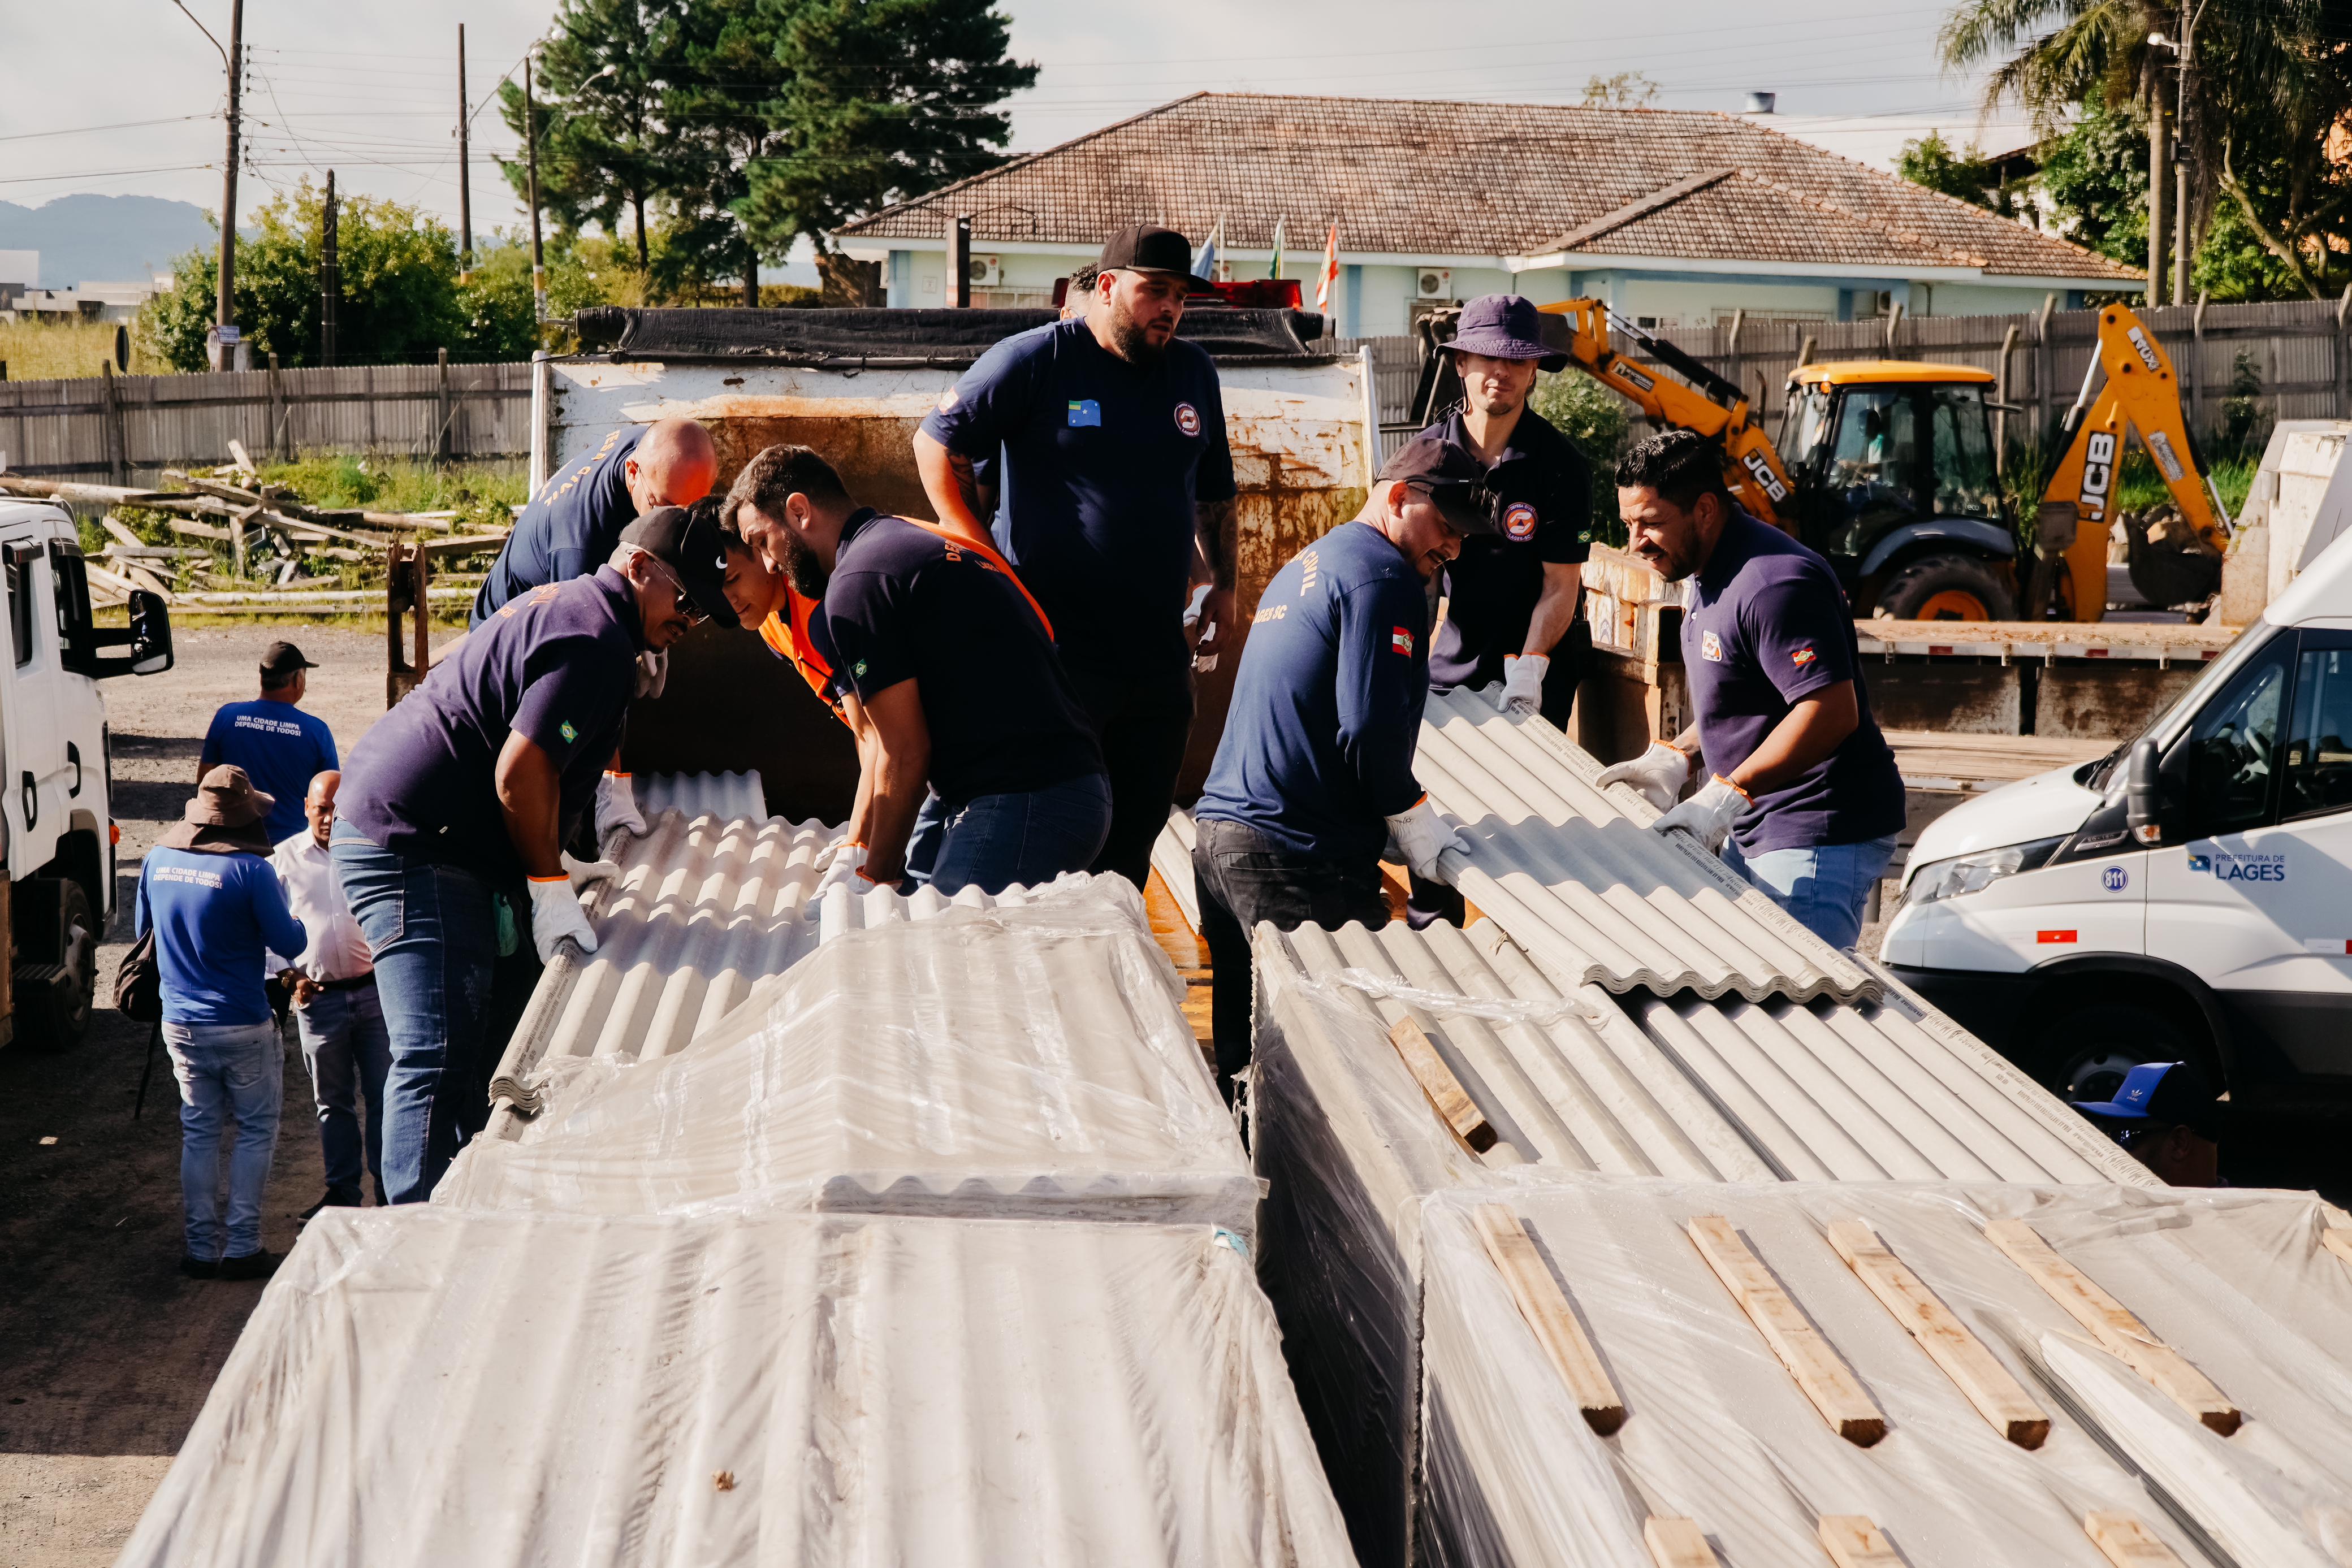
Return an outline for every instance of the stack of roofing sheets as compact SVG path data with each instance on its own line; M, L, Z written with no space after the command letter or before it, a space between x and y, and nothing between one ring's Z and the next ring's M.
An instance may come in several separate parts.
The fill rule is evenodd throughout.
M1014 1223L830 1215L628 1218L472 1213L431 1207L323 1212L264 1295L184 1448L119 1562L126 1568L437 1568L446 1564L718 1564L921 1563L936 1568L994 1568L1003 1563L1252 1564L1339 1568L1350 1561L1342 1527L1283 1372L1274 1326L1244 1254L1207 1227Z

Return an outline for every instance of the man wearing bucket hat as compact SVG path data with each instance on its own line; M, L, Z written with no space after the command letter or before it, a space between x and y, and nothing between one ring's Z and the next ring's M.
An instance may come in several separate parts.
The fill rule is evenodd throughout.
M184 1249L180 1270L194 1278L257 1279L271 1273L278 1260L261 1247L260 1206L278 1132L284 1071L284 1048L263 984L268 951L299 952L308 942L304 926L291 913L268 858L273 848L266 822L276 800L255 788L242 768L222 764L206 772L181 822L166 832L142 862L134 915L135 936L153 936L163 1013L162 1032L182 1097ZM229 1122L236 1124L225 1207L219 1180L221 1145Z
M698 620L732 614L724 593L725 558L713 519L663 507L628 525L608 563L591 575L537 587L499 607L355 747L345 769L329 853L372 955L391 1051L382 1134L382 1179L390 1203L424 1201L459 1146L487 1118L483 1091L499 1042L487 1040L494 966L528 940L544 963L568 940L584 954L596 946L576 893L617 868L562 854L617 747L642 653L667 650Z

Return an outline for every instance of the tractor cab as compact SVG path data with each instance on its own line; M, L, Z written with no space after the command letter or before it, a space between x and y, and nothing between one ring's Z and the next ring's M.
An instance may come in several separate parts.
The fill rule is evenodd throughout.
M1989 371L1964 366L1883 360L1801 366L1791 378L1778 450L1796 492L1790 508L1797 536L1832 561L1854 592L1856 612L1902 619L1983 621L2014 619L2017 605L2016 533L1999 480L1987 399L1995 379Z

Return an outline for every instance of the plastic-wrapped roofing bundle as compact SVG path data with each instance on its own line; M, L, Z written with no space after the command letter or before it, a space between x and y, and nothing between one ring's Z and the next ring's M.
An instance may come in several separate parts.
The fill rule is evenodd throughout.
M1650 1568L1645 1536L1706 1541L1717 1555L1655 1559L1763 1568L1819 1568L1827 1561L1946 1568L2006 1564L2341 1568L2352 1554L2352 1269L2324 1244L2325 1207L2308 1195L2149 1188L1785 1184L1767 1187L1588 1180L1433 1197L1425 1207L1424 1450L1416 1558L1450 1568L1527 1563ZM2132 1555L2147 1541L2171 1553Z
M942 1568L1030 1563L1343 1565L1345 1536L1283 1372L1273 1323L1244 1256L1211 1228L780 1215L627 1219L424 1209L325 1211L265 1292L181 1452L119 1561L123 1568L434 1568L458 1563L521 1568L752 1568L753 1564L919 1563Z
M435 1194L438 1205L602 1214L679 1213L777 1207L879 1212L1201 1221L1252 1234L1259 1188L1181 1006L1182 986L1150 932L1139 896L1123 879L1073 875L986 907L947 906L929 919L899 918L913 902L879 893L842 904L871 923L824 942L678 1051L637 1061L573 1055L546 1064L540 1113L509 1138L480 1138L461 1154Z
M1612 992L1689 990L1703 998L1878 999L1885 987L1877 974L1818 938L1689 839L1648 831L1657 813L1627 787L1598 788L1599 763L1543 720L1506 717L1483 694L1460 689L1430 694L1414 767L1436 805L1459 823L1470 848L1444 855L1440 873L1504 928L1542 967L1567 985L1597 982Z

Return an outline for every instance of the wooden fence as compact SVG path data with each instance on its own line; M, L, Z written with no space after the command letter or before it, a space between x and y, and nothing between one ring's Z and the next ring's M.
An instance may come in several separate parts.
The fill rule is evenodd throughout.
M100 478L119 485L151 479L160 469L227 463L233 438L258 460L314 448L381 452L429 459L515 458L528 456L531 366L528 363L444 364L359 366L164 376L105 376L62 381L0 382L0 452L8 472L52 478Z

